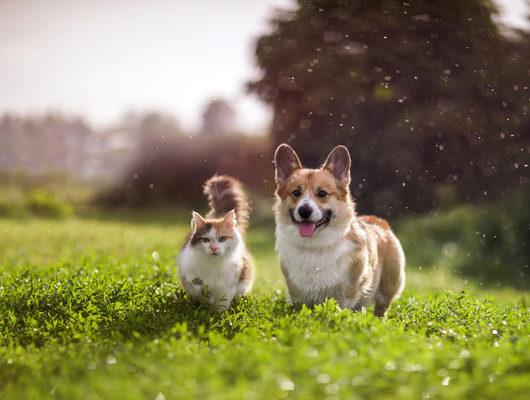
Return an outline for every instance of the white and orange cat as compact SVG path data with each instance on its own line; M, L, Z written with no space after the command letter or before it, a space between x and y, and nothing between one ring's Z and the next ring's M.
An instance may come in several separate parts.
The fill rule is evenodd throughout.
M179 265L179 274L184 288L191 298L195 301L207 304L214 310L221 312L229 308L234 298L248 293L253 286L254 276L252 261L245 244L243 236L248 223L249 205L241 184L238 180L229 176L214 176L204 183L204 192L208 199L211 210L204 219L197 211L192 213L192 230L178 257Z

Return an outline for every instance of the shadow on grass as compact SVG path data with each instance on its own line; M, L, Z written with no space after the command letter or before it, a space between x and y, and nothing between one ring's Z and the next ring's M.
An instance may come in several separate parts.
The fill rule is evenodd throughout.
M3 275L4 284L0 302L0 345L42 346L50 341L64 343L109 339L113 342L143 338L154 338L169 334L180 335L180 330L171 330L176 326L185 327L187 334L203 339L207 332L216 333L230 339L243 330L265 324L275 325L277 315L287 315L296 311L281 298L239 298L230 310L222 313L213 312L206 306L193 304L186 294L167 275L148 277L143 281L132 279L118 279L112 276L102 277L89 271L78 269L68 273L60 272L46 276L28 272L15 276Z
M194 303L179 288L174 294L169 301L162 303L155 303L149 310L137 310L129 312L122 318L110 321L99 332L106 336L114 337L118 334L125 339L140 335L152 338L168 334L177 325L186 327L186 332L200 339L207 339L206 333L216 333L230 339L243 330L250 328L258 327L257 321L274 323L276 314L280 311L286 315L297 311L285 301L274 301L270 298L243 298L235 300L230 309L224 312L220 313L211 310L208 306ZM268 303L267 311L268 317L263 311L262 302ZM271 311L270 304L274 304Z

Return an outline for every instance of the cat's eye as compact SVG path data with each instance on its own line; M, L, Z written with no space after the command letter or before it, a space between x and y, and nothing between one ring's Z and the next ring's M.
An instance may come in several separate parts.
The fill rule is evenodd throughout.
M322 190L321 190L317 192L317 196L321 198L322 198L326 197L328 193L326 191Z
M291 194L295 197L300 197L302 193L301 192L299 189L295 189Z
M205 243L210 242L210 239L206 237L202 237L201 240L201 241Z
M223 242L227 240L227 236L223 236L219 237L219 242Z

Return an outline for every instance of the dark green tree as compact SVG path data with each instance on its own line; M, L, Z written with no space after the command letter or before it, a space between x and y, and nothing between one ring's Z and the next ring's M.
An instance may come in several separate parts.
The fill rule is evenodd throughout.
M293 144L307 164L318 165L333 145L345 144L352 153L352 191L360 201L362 210L388 214L423 211L436 206L441 188L461 200L476 201L505 194L508 186L528 181L513 170L514 160L528 156L528 143L523 131L528 119L529 92L522 80L528 81L528 70L517 51L523 43L503 36L492 18L497 12L491 2L478 0L443 0L421 1L374 0L368 1L323 0L315 1L299 0L295 10L281 12L271 20L272 31L258 39L256 49L257 62L262 72L260 79L249 84L249 88L273 107L274 115L272 133L274 143L287 142ZM519 87L518 95L514 95L514 87Z

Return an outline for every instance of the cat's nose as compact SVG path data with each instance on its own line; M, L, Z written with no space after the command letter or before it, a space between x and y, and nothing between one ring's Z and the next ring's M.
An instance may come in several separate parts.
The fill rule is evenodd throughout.
M211 245L210 248L213 252L216 252L218 249L218 247L214 245Z

